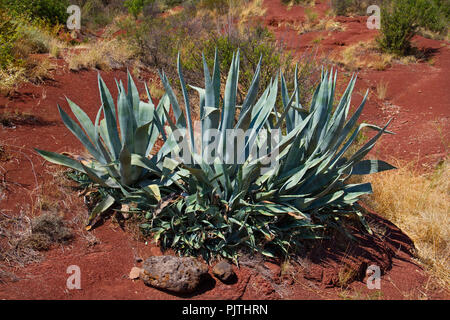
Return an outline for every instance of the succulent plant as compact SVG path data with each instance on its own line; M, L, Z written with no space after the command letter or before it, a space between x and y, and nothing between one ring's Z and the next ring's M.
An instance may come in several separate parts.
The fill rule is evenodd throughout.
M58 153L35 149L38 153L48 161L69 167L87 175L93 183L101 187L109 189L120 189L125 197L129 198L138 190L148 192L158 201L161 194L159 188L152 180L156 179L161 185L169 185L173 182L170 178L160 179L164 176L163 167L163 161L157 162L158 157L148 158L160 134L165 135L162 126L166 121L165 109L170 107L166 94L162 97L156 109L146 86L148 102L140 101L138 90L129 72L128 74L127 87L128 91L126 92L122 82L116 82L118 92L117 111L110 92L100 75L98 77L99 90L102 104L98 111L95 121L91 121L85 112L71 100L67 99L69 106L79 123L78 125L58 104L58 110L65 125L80 141L92 157L83 161L78 161ZM106 210L117 200L111 195L107 195L93 211L89 219L88 224L100 213Z
M367 93L359 107L347 122L352 92L357 78L353 76L339 103L334 107L334 100L337 72L323 71L309 109L303 108L299 102L297 78L294 84L294 92L289 95L283 74L273 80L258 99L257 94L261 67L258 63L253 80L242 106L236 106L236 89L238 84L239 56L237 51L230 67L223 97L221 102L219 63L216 56L212 77L204 58L205 89L194 87L200 95L201 148L196 147L194 139L190 139L189 148L192 163L179 162L175 169L187 190L184 196L170 199L154 214L147 214L152 223L142 226L166 246L174 248L186 254L202 254L206 257L217 254L236 259L236 249L239 244L272 257L277 249L286 252L295 239L316 238L324 234L317 232L327 227L334 227L346 233L342 221L350 217L357 218L367 230L371 232L356 204L361 195L373 192L369 183L345 184L350 175L362 175L395 168L381 160L362 160L378 139L386 130L387 125L383 128L364 123L355 128L367 97ZM222 156L227 154L226 129L253 130L240 155L242 163L226 163ZM263 129L271 133L278 129L284 131L278 144L264 157L252 157L251 149L260 145L259 134ZM179 75L187 113L187 123L180 112L178 119L171 128L188 131L190 137L194 136L190 115L189 97L179 65ZM349 158L344 157L360 131L364 126L379 132ZM219 130L218 154L212 163L205 161L205 147L209 142L208 131L211 127ZM278 155L274 165L265 173L261 174L262 167L274 153ZM281 81L282 107L277 109L276 105L279 77ZM167 93L173 92L167 80L162 78ZM179 106L174 95L170 94L172 105ZM168 143L162 149L172 149Z
M339 102L334 103L337 72L323 71L308 110L300 104L298 82L295 76L293 93L289 93L282 72L273 79L258 98L261 60L257 67L252 82L242 105L237 105L237 92L239 73L239 50L233 56L222 99L218 55L216 51L212 75L203 56L205 88L190 86L199 93L200 140L196 139L190 100L178 56L178 71L185 112L181 107L166 75L159 74L166 92L155 109L148 91L148 102L140 101L137 89L128 72L127 94L121 82L117 83L118 99L116 112L112 97L103 80L99 76L99 86L102 103L94 123L88 117L79 107L69 100L69 105L81 127L58 106L63 122L83 144L93 157L84 163L53 152L37 150L45 159L74 169L84 174L96 185L104 190L119 190L122 196L118 198L107 192L90 216L88 223L116 202L135 201L147 220L141 227L144 233L150 234L165 247L170 247L185 255L202 255L207 259L217 255L237 260L239 250L244 247L271 257L301 245L302 239L316 239L326 236L327 229L334 228L349 235L344 225L357 221L371 232L356 202L365 194L373 192L369 183L347 184L348 177L388 170L394 167L380 160L363 160L383 133L392 133L386 130L389 123L382 128L364 123L356 125L367 98L367 93L357 110L348 118L352 92L357 78L353 76ZM353 154L347 157L348 149L355 141L360 131L366 127L379 132ZM228 141L227 133L229 129L242 130L250 134L239 149ZM262 135L265 131L269 137L281 134L275 145L267 146ZM159 136L164 143L154 156L150 154ZM173 157L173 153L181 150L186 161ZM180 148L179 131L185 136L185 147ZM281 106L277 106L279 85L281 89ZM230 154L236 155L236 161L225 161ZM253 153L255 149L268 151L262 155ZM215 146L212 154L208 154L211 143ZM217 140L210 133L215 129ZM173 111L174 119L168 116Z

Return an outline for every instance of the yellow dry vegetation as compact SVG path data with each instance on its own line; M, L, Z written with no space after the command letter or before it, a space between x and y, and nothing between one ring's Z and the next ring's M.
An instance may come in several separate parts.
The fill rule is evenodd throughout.
M92 44L77 47L67 54L64 58L68 64L70 70L90 69L95 68L102 70L110 70L115 68L119 68L131 60L135 53L131 47L125 42L115 39L109 40L100 40Z
M450 243L450 159L448 158L441 162L437 168L431 173L419 173L412 163L396 163L398 169L372 175L364 179L372 183L374 193L367 198L368 205L378 214L386 218L395 224L413 240L416 247L419 260L427 268L442 287L449 291L450 285L450 265L449 261Z
M414 56L398 57L392 54L382 53L378 50L375 40L365 41L361 41L355 44L351 45L339 52L332 54L331 59L342 66L351 71L355 71L364 68L368 68L378 70L384 70L395 62L406 64L418 62Z

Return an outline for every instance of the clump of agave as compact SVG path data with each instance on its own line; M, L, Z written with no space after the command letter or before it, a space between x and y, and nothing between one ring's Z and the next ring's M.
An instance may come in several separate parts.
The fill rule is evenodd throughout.
M381 160L362 160L387 129L364 123L357 126L357 121L363 109L367 95L352 116L348 117L352 92L357 78L353 76L339 102L334 104L337 72L323 71L309 108L305 108L299 103L298 80L294 79L294 91L289 93L282 73L272 80L261 96L257 97L261 68L259 64L242 105L238 107L236 96L239 74L239 51L233 56L222 99L217 51L212 76L203 56L205 88L192 87L200 96L200 140L196 140L189 96L178 58L178 72L184 103L184 113L166 76L162 73L161 78L166 92L155 109L147 89L148 102L139 101L139 95L132 79L128 74L127 93L121 82L117 84L118 93L117 114L111 95L99 76L99 86L102 103L94 123L72 101L68 102L81 127L59 108L64 123L80 140L94 159L82 163L62 155L42 150L37 150L46 160L70 167L86 175L97 187L121 192L109 193L92 211L88 224L99 214L118 202L134 202L147 222L141 225L143 232L154 237L165 248L170 247L184 255L201 255L206 259L219 255L236 260L240 250L245 248L272 257L300 247L303 239L317 239L327 235L326 231L332 228L348 234L344 225L357 222L371 233L357 204L360 196L373 192L369 183L347 184L349 176L368 174L395 168ZM226 163L219 155L227 153L227 129L239 129L251 132L239 154L240 162ZM265 156L255 157L251 150L262 147L259 133L265 130L270 135L281 131L281 136ZM376 130L377 134L353 154L347 157L348 150L364 126ZM176 133L178 132L187 132L188 142L184 151L192 161L183 162L170 156L178 147ZM217 152L211 161L205 161L205 148L211 141L211 128L218 131ZM155 155L149 154L158 138L165 143ZM262 171L268 159L276 154L276 159L267 170ZM281 106L277 106L278 88L281 87ZM168 116L172 110L175 122ZM115 122L118 117L120 130Z

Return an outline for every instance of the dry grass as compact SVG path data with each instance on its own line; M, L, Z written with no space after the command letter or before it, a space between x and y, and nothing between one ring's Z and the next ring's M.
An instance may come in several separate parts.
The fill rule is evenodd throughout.
M5 70L0 68L0 95L7 95L12 92L17 85L21 83L26 82L26 69L22 67L12 66Z
M36 59L29 56L25 61L23 65L15 66L10 66L5 69L0 69L0 95L6 95L11 94L19 85L27 82L31 82L37 84L41 83L45 80L50 78L50 72L54 70L55 66L52 62L45 58L41 59Z
M376 90L377 95L378 99L383 100L386 98L387 89L388 89L389 82L381 81L377 83Z
M148 86L149 91L153 99L155 99L160 100L162 96L163 96L165 92L162 86L162 84L156 84L155 82L151 81L149 81Z
M96 68L102 70L109 70L123 67L126 64L131 60L135 53L134 52L129 45L116 39L100 41L93 44L76 47L73 51L64 57L69 66L70 70L77 71L83 69L91 69Z
M377 43L373 40L365 42L362 41L349 46L336 54L332 55L331 59L342 66L351 71L356 71L365 68L375 69L381 71L386 69L394 63L409 64L417 62L417 58L413 55L401 57L396 56L392 54L382 53L378 50Z
M7 214L3 212L0 212L0 241L0 264L7 266L23 266L27 264L40 261L42 259L42 255L36 250L23 244L23 240L26 239L32 235L31 224L31 219L22 210L17 214Z
M263 1L264 0L250 0L242 6L239 6L239 8L235 8L239 11L239 20L241 24L244 24L253 19L256 17L260 17L265 15L267 9L262 7Z
M316 15L312 13L306 15L306 20L298 24L293 25L288 23L284 23L284 26L289 27L297 31L301 35L309 32L324 31L344 31L345 27L341 23L337 21L332 17L326 17L322 19L318 19Z
M449 261L450 247L450 201L449 197L450 187L450 159L446 158L432 173L423 174L417 171L412 163L406 164L399 163L396 165L399 169L373 175L364 179L372 183L374 192L368 199L369 204L376 212L394 223L414 241L419 259L431 272L434 277L443 288L450 289L450 265Z

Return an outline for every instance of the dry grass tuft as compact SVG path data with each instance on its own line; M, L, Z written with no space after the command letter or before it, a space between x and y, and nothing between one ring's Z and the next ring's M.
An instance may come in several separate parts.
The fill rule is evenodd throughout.
M5 70L0 68L0 95L6 95L10 94L17 85L26 81L26 69L22 67L12 66Z
M377 95L378 99L383 100L386 98L387 89L388 89L389 82L381 81L377 83L376 90Z
M425 174L417 172L412 163L406 164L399 163L396 165L399 169L372 175L364 180L370 181L373 185L374 193L367 198L369 204L376 213L392 221L414 241L419 259L431 272L434 277L443 288L450 289L450 265L449 261L450 249L450 201L449 197L450 191L450 159L446 158L432 173Z
M69 66L70 70L78 71L84 69L92 69L94 68L102 70L108 70L121 68L131 60L135 53L127 43L115 39L107 40L99 41L91 45L76 48L64 58Z
M415 63L418 61L414 56L398 57L392 54L382 53L378 50L376 41L372 40L367 42L362 41L349 46L340 52L332 56L331 59L342 66L351 71L356 71L366 67L372 69L381 71L384 70L390 66L395 62L405 64Z
M11 94L17 87L19 85L23 83L30 82L37 84L41 83L45 80L50 78L50 72L55 68L54 64L47 59L36 59L28 57L23 65L9 66L4 69L0 69L0 95L6 95Z
M0 264L8 266L18 266L22 267L27 264L40 261L42 259L42 255L37 250L25 245L21 245L21 242L25 239L31 236L31 220L22 210L16 215L9 215L0 211Z
M243 6L238 6L241 7L236 9L240 11L239 14L239 20L241 24L244 24L253 19L256 17L259 17L264 16L267 10L266 8L263 8L263 0L251 0Z

